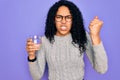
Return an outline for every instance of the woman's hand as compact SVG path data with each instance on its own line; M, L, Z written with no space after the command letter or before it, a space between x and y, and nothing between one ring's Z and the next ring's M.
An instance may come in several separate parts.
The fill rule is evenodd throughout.
M100 31L103 24L103 21L99 20L97 16L95 16L95 17L91 22L89 26L90 31L90 35L92 40L93 45L95 45L99 44L101 40L100 37Z
M93 35L98 36L100 33L101 28L103 24L103 21L99 20L97 16L95 16L95 17L91 22L89 26L90 31L90 35Z
M37 44L33 43L32 39L28 39L26 45L26 49L28 53L29 59L34 59L36 55L35 56L35 51L40 49L40 44Z

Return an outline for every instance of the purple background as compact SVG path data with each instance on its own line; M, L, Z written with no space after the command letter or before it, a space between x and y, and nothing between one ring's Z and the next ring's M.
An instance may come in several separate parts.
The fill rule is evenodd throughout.
M44 31L45 21L48 10L52 4L59 0L0 0L0 80L32 80L29 71L27 59L27 53L25 49L26 41L26 39L32 35L36 34L39 35L43 35ZM120 80L120 75L119 77L120 69L120 29L120 11L119 0L73 0L74 3L79 7L83 14L85 26L88 31L88 25L95 15L98 15L100 19L104 21L104 24L101 33L101 37L103 41L105 48L106 49L109 61L109 68L106 74L102 75L98 73L92 68L88 58L87 59L85 55L85 65L86 63L85 72L85 80ZM47 71L47 67L45 73L45 74L42 80L47 80L47 75L48 77Z

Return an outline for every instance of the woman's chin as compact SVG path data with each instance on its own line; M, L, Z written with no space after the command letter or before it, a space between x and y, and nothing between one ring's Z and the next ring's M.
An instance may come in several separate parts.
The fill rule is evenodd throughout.
M64 36L70 33L71 32L64 31L60 31L62 32L55 34L58 36Z

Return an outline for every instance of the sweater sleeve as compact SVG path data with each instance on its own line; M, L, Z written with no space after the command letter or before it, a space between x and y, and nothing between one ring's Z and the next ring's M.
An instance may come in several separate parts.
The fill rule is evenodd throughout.
M94 69L98 72L102 74L106 72L108 68L108 60L105 49L104 48L102 41L101 40L100 44L96 45L92 45L92 42L90 37L88 33L86 33L87 37L87 42L88 40L86 48L86 53Z
M29 62L29 67L31 75L33 79L34 80L40 80L42 77L44 73L46 61L45 58L45 53L44 46L43 42L42 42L40 50L39 49L36 53L37 60L34 62Z

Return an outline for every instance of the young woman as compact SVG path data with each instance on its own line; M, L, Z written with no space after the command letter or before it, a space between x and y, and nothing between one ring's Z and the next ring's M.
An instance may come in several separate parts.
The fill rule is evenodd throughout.
M107 70L108 66L107 62L107 58L106 53L101 40L100 37L100 30L103 24L104 23L100 20L99 20L97 16L92 20L89 26L90 32L88 33L85 31L83 21L82 15L80 11L77 7L76 5L69 1L65 0L61 0L61 1L56 2L50 9L48 13L46 21L45 36L42 37L42 42L40 45L40 47L37 47L36 44L33 43L31 39L28 39L27 42L26 49L28 53L28 58L30 71L33 78L33 80L40 80L43 75L45 69L45 65L46 63L48 64L49 80L83 80L84 76L84 63L83 59L84 53L85 51L93 67L97 72L101 73L105 73Z

